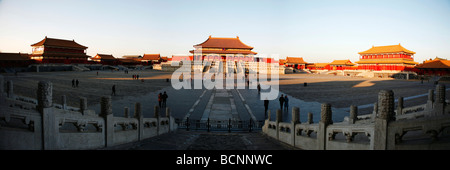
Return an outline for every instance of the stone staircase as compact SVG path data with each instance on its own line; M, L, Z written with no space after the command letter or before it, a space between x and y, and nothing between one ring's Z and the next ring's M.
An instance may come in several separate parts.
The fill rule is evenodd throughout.
M72 65L73 70L76 71L90 71L90 69L86 67L79 65Z

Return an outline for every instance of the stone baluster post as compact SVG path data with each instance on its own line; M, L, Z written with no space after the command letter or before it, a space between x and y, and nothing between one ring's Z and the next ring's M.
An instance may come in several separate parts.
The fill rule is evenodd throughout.
M404 103L403 105L404 101L404 98L403 97L399 97L398 100L397 112L396 115L402 115L403 114L402 111L404 107Z
M280 132L279 124L282 120L282 111L279 109L277 109L276 112L276 122L275 120L276 124L276 138L278 141L279 137L279 130Z
M354 105L352 105L351 104L350 109L349 124L355 124L356 120L357 120L358 112L358 107Z
M66 95L62 95L61 98L61 105L63 110L67 110L67 100Z
M389 148L388 143L395 144L395 140L394 138L394 143L390 142L388 142L388 124L389 122L394 120L395 119L394 114L394 95L392 90L381 90L378 95L378 115L375 120L374 133L373 137L371 141L371 144L375 150L385 150Z
M53 112L52 105L52 87L53 87L51 82L43 81L38 82L37 97L38 102L37 109L42 115L43 145L43 149L46 150L52 150L57 149L57 140L59 133L59 123L57 119L56 121L55 113Z
M166 107L166 114L165 112L167 119L168 117L169 125L168 123L169 131L170 132L171 132L173 128L172 126L172 122L173 122L171 117L170 114L170 108L168 107Z
M160 129L160 125L159 110L159 106L154 106L154 117L156 118L157 122L157 135L159 135L160 134L159 129Z
M51 82L41 81L38 83L37 96L38 104L37 108L42 112L42 109L47 108L49 108L53 106L52 103L52 87L53 87ZM7 89L12 91L12 87L11 86L11 89ZM12 86L12 81L11 81L10 85Z
M445 85L441 84L438 84L436 87L436 96L435 100L433 104L433 110L431 115L433 116L437 116L445 114L444 113L446 103L445 102L445 93L446 93L445 89Z
M319 128L317 134L318 146L318 150L326 150L327 136L327 126L333 123L332 121L332 117L331 104L327 103L323 103L321 106L321 119L319 122Z
M112 112L111 97L112 96L102 96L101 99L100 103L101 105L101 111L100 116L102 116L104 118L105 122L105 133L106 139L105 143L106 147L109 147L114 145L114 117Z
M4 92L4 78L1 74L0 76L0 97L2 97Z
M87 106L87 98L85 97L80 97L80 112L83 114L81 115L85 115L86 114Z
M313 115L310 111L308 114L308 118L307 123L309 124L313 124Z
M124 107L124 116L125 118L129 118L130 117L129 108L128 107Z
M7 97L10 98L14 98L13 83L13 81L12 80L8 80L7 83Z
M134 118L136 118L138 121L138 140L143 140L144 132L144 126L142 110L141 104L138 102L135 103Z
M291 122L294 124L296 124L300 123L300 109L297 107L293 107L292 110L292 118Z
M372 120L375 120L377 116L378 112L378 102L375 102L373 107Z
M428 93L428 97L426 106L426 110L427 110L431 112L433 110L434 96L434 91L433 89L429 89Z
M301 123L300 120L300 108L298 107L294 107L292 108L292 112L291 129L291 140L292 146L295 146L295 132L296 132L295 128L296 124L300 124Z

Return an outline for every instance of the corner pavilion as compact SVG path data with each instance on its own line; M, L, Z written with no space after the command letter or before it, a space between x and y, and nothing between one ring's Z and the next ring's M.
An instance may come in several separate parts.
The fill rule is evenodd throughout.
M32 54L30 54L31 59L35 60L42 63L62 63L66 64L77 63L87 63L88 59L91 56L86 55L86 51L88 47L81 45L77 43L73 40L65 40L61 39L49 38L46 36L43 40L31 45L32 49Z

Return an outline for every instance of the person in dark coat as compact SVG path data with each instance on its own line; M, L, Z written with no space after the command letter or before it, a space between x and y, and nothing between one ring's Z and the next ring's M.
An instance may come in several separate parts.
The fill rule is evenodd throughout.
M167 93L166 92L165 90L164 93L162 96L162 107L166 107L166 101L168 97Z
M289 100L287 95L285 95L284 102L284 109L287 111L289 111Z
M269 100L266 98L264 101L265 115L265 119L267 119L267 113L269 104Z
M72 87L75 87L75 79L73 79L72 82Z
M281 95L281 97L279 99L280 105L280 109L283 110L283 105L285 100L283 95Z
M76 81L76 87L78 87L79 82L77 78Z
M257 85L258 94L260 94L261 88L260 84Z
M161 109L162 105L162 93L159 93L158 96L158 100L159 106Z

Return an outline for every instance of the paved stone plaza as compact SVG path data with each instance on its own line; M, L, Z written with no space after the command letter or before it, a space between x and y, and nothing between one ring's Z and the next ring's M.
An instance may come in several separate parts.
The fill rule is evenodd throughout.
M50 81L54 84L54 91L53 96L55 103L60 103L61 95L66 95L68 105L79 107L80 97L87 98L88 108L100 113L100 96L110 96L112 84L117 86L117 95L112 96L112 104L113 116L124 117L125 108L129 109L130 115L134 114L134 106L136 102L141 102L143 117L154 117L154 107L158 105L157 97L159 93L166 92L169 96L167 100L167 108L170 108L171 115L178 121L190 120L235 121L246 121L250 120L259 121L265 120L264 108L263 103L256 89L187 89L175 90L167 79L171 78L171 73L151 70L133 71L128 74L122 72L100 71L98 76L95 71L89 72L61 72L39 73L21 73L17 76L11 75L4 75L6 80L14 80L14 93L36 99L36 82L43 80ZM303 74L280 75L280 92L277 96L288 95L290 109L282 111L282 121L287 122L291 120L291 110L294 106L300 108L300 121L304 123L307 119L307 113L313 113L313 122L318 122L320 118L321 102L331 102L333 122L339 122L349 115L349 105L355 104L361 107L359 114L369 114L372 108L370 105L377 101L377 94L380 89L392 88L395 93L405 97L405 106L426 102L426 91L433 88L435 82L425 82L384 79L368 79L338 76ZM182 128L177 132L164 135L133 144L123 146L119 149L218 149L287 149L281 144L267 139L260 132L244 133L228 133L186 132ZM275 113L280 107L278 100L269 101L269 109L271 113L271 120L275 120ZM70 81L77 78L81 82L78 88L71 87ZM141 80L135 80L131 79L131 74L141 74ZM165 115L165 108L160 108L160 115ZM258 141L262 143L250 147L250 143L256 144ZM303 82L308 82L308 86L303 86ZM263 89L263 93L270 89ZM219 143L217 139L223 139Z

